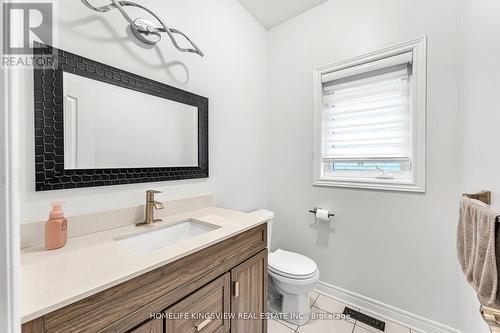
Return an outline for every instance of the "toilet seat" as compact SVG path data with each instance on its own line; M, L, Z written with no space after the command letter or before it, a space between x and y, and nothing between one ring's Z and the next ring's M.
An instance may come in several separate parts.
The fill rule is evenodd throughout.
M272 253L269 253L268 260L269 271L277 275L287 278L297 280L303 280L310 279L318 275L318 269L316 263L311 259L300 254L279 249Z

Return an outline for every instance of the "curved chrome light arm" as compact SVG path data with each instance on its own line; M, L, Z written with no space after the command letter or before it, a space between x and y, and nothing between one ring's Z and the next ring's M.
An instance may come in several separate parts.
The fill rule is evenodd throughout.
M154 35L161 38L161 33L167 33L175 48L182 52L194 53L203 57L205 55L196 44L181 31L167 26L164 21L153 12L147 8L134 2L123 0L112 0L110 4L97 7L90 4L88 0L81 0L85 6L95 11L103 13L114 9L118 9L122 15L127 21L133 31L145 35ZM159 28L151 25L145 26L136 24L137 19L133 20L124 9L124 7L129 6L139 8L147 12L155 18L160 23L161 27ZM191 44L192 48L185 48L180 46L175 38L174 34L180 35L186 39ZM156 44L156 42L151 42L151 44Z

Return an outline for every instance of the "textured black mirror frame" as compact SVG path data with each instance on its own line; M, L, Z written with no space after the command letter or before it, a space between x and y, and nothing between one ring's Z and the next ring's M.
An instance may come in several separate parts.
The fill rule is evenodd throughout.
M57 60L51 68L39 67L34 69L34 117L35 165L35 183L36 191L44 191L117 185L205 178L209 178L209 152L208 133L209 123L208 116L210 101L206 98L108 65L39 43L34 48L34 58L56 56ZM193 106L198 108L198 166L193 167L129 168L70 170L64 168L64 125L63 72L66 72L151 95Z

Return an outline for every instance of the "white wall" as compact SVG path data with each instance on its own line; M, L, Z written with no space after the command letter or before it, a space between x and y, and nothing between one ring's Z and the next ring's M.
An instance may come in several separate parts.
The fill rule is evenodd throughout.
M498 98L500 89L500 68L498 64L500 57L500 40L498 36L500 29L500 2L492 0L479 1L463 0L463 23L463 60L462 97L464 116L463 134L464 154L464 190L471 192L487 189L492 191L493 198L492 207L500 211L500 155L497 150L500 145L500 139L498 127L500 122L499 102ZM478 312L479 305L477 297L470 286L461 278L459 310L460 326L463 333L490 332Z
M5 332L12 331L11 312L15 309L12 309L13 305L12 301L10 288L12 288L11 273L11 252L13 248L10 239L10 229L12 224L9 221L9 201L8 196L9 192L8 187L8 149L7 110L5 101L6 95L6 88L7 78L6 71L0 69L0 99L2 102L0 105L0 164L0 331Z
M2 103L0 107L0 124L2 124L2 133L0 149L0 204L0 221L4 222L0 224L0 234L2 238L0 242L0 330L4 331L8 331L9 327L8 318L8 308L10 305L7 298L9 285L7 272L9 247L10 245L6 240L8 233L6 220L7 214L7 208L8 202L6 194L7 194L7 175L6 164L7 148L5 143L6 141L6 116L4 103ZM0 70L0 98L1 96L3 101L5 97L5 71Z
M57 1L56 26L58 37L54 43L56 47L160 81L210 98L210 180L202 180L123 186L39 193L34 192L33 121L33 102L32 73L26 71L21 92L23 97L20 130L23 149L21 159L21 200L22 204L21 219L25 222L45 219L49 209L49 202L56 200L66 200L65 210L68 216L129 206L143 203L146 189L154 188L165 191L158 199L171 199L202 194L213 193L219 206L248 210L266 206L265 188L266 164L264 158L267 145L268 65L267 31L235 0L200 0L166 1L142 0L141 4L152 9L166 20L170 25L183 31L199 45L206 54L205 58L178 52L166 37L156 48L147 50L139 47L127 36L125 20L117 11L101 14L91 11L78 1Z
M18 70L14 69L5 70L0 68L0 332L20 332L20 298L19 277L20 247L18 203L19 196L17 192L19 175L18 154L18 142L16 132L18 122L17 105L19 97L14 88L18 77ZM0 44L3 45L3 26L0 24ZM1 8L0 15L4 15Z
M458 268L455 251L455 240L458 202L462 189L459 183L461 175L460 134L461 119L458 99L459 83L459 1L451 0L434 1L386 0L331 0L275 28L270 31L270 62L269 173L269 208L276 213L273 246L300 252L311 257L318 263L323 281L453 327L457 327L457 284ZM428 133L427 194L419 194L312 187L312 75L314 67L346 59L424 35L428 35ZM309 211L315 205L335 211L335 232L328 233L311 225L313 218Z

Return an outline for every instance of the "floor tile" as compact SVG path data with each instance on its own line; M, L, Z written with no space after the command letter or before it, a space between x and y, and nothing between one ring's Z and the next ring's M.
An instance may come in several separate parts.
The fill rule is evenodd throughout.
M319 296L314 304L314 307L316 307L324 311L331 313L337 313L342 314L346 305L334 299L321 294ZM349 321L354 322L353 318Z
M317 291L313 290L312 292L311 290L310 296L310 300L311 306L314 305L315 301L316 301L320 294Z
M369 331L362 327L358 325L355 325L353 333L371 333L373 332ZM271 331L270 333L272 333Z
M276 321L285 326L289 328L294 331L298 328L298 325L293 324L280 319L276 319Z
M320 333L324 332L345 333L382 333L378 330L361 322L356 322L353 318L349 321L332 318L320 318L314 317L306 325L298 326L292 324L281 320L268 320L269 333ZM310 292L311 307L311 311L316 314L323 314L324 316L328 314L341 314L347 305L333 298L323 295L316 291ZM385 333L418 333L415 331L368 312L365 313L386 323ZM348 306L354 309L359 311L357 307Z
M295 332L295 331L278 322L275 320L268 320L268 333L290 333Z
M385 333L411 333L409 328L397 324L379 316L366 312L367 315L382 321L385 322ZM356 323L356 327L358 327L362 328L371 333L381 333L381 331L377 329L365 324L358 321ZM366 313L362 311L361 311L361 312Z
M297 332L302 333L321 333L325 332L344 333L353 333L354 324L345 320L339 320L331 318L319 319L312 318L307 324L299 327ZM316 316L319 315L328 316L328 313L317 308L313 307L312 311Z

